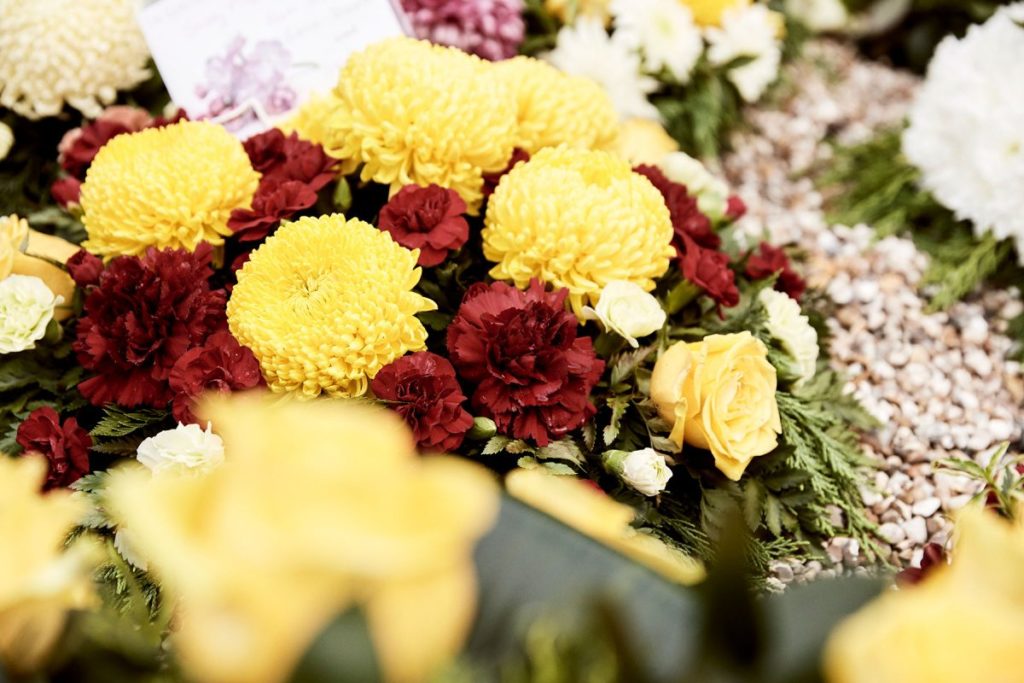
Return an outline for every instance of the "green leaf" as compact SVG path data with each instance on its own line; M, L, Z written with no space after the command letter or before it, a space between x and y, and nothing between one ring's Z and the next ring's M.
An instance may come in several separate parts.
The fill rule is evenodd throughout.
M497 435L490 438L484 446L482 450L482 455L494 455L503 452L511 440L510 438L502 435Z
M535 457L539 460L557 460L569 462L581 467L585 464L585 459L581 450L575 442L570 438L565 438L549 443L548 445L540 448L535 451Z
M169 414L167 411L147 408L132 410L123 409L111 404L104 407L104 415L90 433L94 437L124 437L156 425L166 420Z
M630 403L629 397L624 396L613 396L608 401L608 407L612 409L608 424L604 429L602 433L603 444L610 447L615 440L619 433L621 420Z

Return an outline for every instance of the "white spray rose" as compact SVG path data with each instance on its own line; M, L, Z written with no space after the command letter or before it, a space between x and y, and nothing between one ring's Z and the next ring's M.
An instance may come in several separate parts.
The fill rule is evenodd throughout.
M201 473L209 471L222 463L224 459L224 446L221 438L212 432L209 423L205 431L195 424L183 425L179 424L176 428L166 430L144 440L138 447L137 459L155 474L176 469Z
M786 0L785 5L786 13L796 18L809 29L815 32L837 31L844 28L849 18L849 14L841 0Z
M36 342L45 336L48 324L53 318L55 307L63 303L63 298L55 295L40 278L34 276L10 275L0 281L0 354L14 353L34 348Z
M610 451L605 454L605 465L607 469L617 475L624 483L646 496L656 496L665 489L672 475L664 456L651 448L647 448L630 452L618 451Z
M626 339L633 348L638 348L637 338L646 336L662 328L666 320L666 315L657 299L634 282L615 280L607 283L602 290L596 307L592 309L588 307L584 307L584 315L591 319L599 319L607 330L612 331Z
M697 196L699 209L705 214L717 219L721 218L726 213L729 193L726 183L709 172L700 161L681 151L667 154L658 165L669 180L686 186L688 193Z
M779 341L785 351L795 360L798 379L794 384L798 386L814 377L819 351L817 333L809 322L807 316L803 315L797 302L784 293L771 289L760 291L759 300L767 312L766 328L773 338Z

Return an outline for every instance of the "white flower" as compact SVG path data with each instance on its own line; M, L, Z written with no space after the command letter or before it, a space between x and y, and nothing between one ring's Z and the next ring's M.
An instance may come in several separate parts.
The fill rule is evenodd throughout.
M698 196L698 209L714 218L721 218L726 213L729 191L725 182L711 174L701 162L683 152L674 152L666 155L658 165L667 177L674 182L685 185L689 194Z
M147 61L150 54L135 16L138 6L136 0L2 0L0 8L0 105L30 118L58 115L66 102L90 118L101 114L101 104L111 104L116 97L117 90L128 89L148 78Z
M943 205L954 212L957 218L972 221L977 236L990 232L998 239L1014 238L1020 263L1024 264L1024 94L1024 29L1013 20L1013 13L1024 13L1024 3L1001 9L983 25L971 27L963 39L948 37L939 44L910 113L910 123L902 138L903 153L921 172L921 184Z
M170 470L191 470L200 473L206 472L220 465L224 459L224 446L220 437L212 432L209 423L205 431L195 424L184 425L180 424L175 428L166 430L144 440L138 447L137 460L156 474Z
M704 49L703 38L688 7L676 0L612 0L611 10L615 19L616 35L626 42L632 49L641 51L648 71L655 72L665 68L682 83L688 82L692 70Z
M760 98L765 89L777 78L781 59L781 48L779 38L782 28L782 24L779 15L760 3L747 6L735 6L723 12L721 27L707 27L706 36L709 43L708 58L713 65L725 65L741 57L749 57L754 59L741 66L730 69L728 76L737 88L744 100L753 102Z
M0 354L14 353L34 348L36 342L45 336L48 324L53 318L55 307L63 302L63 298L55 295L40 278L34 276L18 275L10 275L0 281Z
M660 329L665 324L666 314L657 299L634 282L615 280L607 283L601 291L596 308L584 307L584 315L590 319L599 319L607 330L612 331L626 339L633 348L638 348L637 338L646 336Z
M12 148L14 141L14 137L12 129L4 122L0 121L0 161L6 158Z
M849 19L849 15L842 0L785 0L785 12L794 17L812 31L819 32L837 31L843 28Z
M763 289L759 295L759 300L767 313L766 328L773 338L779 341L784 350L796 361L796 371L798 378L794 385L799 386L814 377L819 351L817 334L806 316L802 314L799 304L786 294L772 289Z
M646 496L656 496L665 489L672 475L663 455L651 448L647 448L630 452L612 451L606 454L606 466L619 477L629 486Z
M559 31L555 49L546 55L545 59L564 72L589 78L599 83L608 93L621 119L638 118L660 119L658 111L647 99L647 95L659 87L656 80L641 73L640 58L620 36L609 36L601 21L590 18L581 18L572 25L566 25Z

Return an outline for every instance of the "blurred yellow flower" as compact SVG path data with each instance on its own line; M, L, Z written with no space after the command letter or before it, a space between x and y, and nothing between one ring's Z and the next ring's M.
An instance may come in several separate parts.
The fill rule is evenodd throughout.
M842 622L832 633L825 650L824 667L828 683L962 683L968 681L1015 682L1024 680L1020 658L1021 644L1024 640L1024 582L1020 581L1024 562L1024 527L1007 521L992 512L977 506L964 510L957 518L957 538L952 565L936 568L918 585L887 593Z
M517 287L525 288L533 277L569 291L569 300L576 315L582 319L585 304L597 305L603 287L614 280L630 281L651 292L656 278L664 274L675 251L671 243L673 232L669 212L659 191L643 176L633 173L629 164L611 152L560 147L542 149L526 163L521 163L503 177L488 204L483 233L485 258L496 263L489 274L496 279L512 280Z
M693 14L695 22L703 26L717 26L721 24L722 17L726 10L733 8L740 8L749 6L753 0L679 0L681 4L689 8Z
M705 575L703 565L697 560L669 546L654 536L637 531L631 525L636 513L630 506L619 503L575 477L551 475L540 469L516 469L506 477L506 486L509 494L657 572L669 580L686 585L692 585L701 581Z
M0 453L0 596L0 663L11 673L26 674L39 669L63 630L68 610L91 607L95 602L90 575L94 560L93 546L78 541L68 550L63 550L65 540L84 510L82 504L64 490L40 493L47 465L44 459L35 457L9 458Z
M610 18L610 8L611 0L544 0L544 9L565 23L573 23L578 17L595 17L606 24Z
M665 130L659 122L648 119L633 118L621 123L618 139L615 151L632 165L659 165L668 154L679 150L678 144Z
M362 221L335 214L284 223L251 257L240 272L226 309L231 333L256 355L267 382L273 391L296 392L310 398L322 394L349 397L365 394L369 381L381 368L410 351L421 350L428 334L414 314L436 308L432 301L412 291L422 272L417 266L418 250L409 250L395 243L389 234Z
M219 246L232 231L226 224L233 209L249 207L261 176L252 167L242 144L221 126L209 122L183 121L175 124L117 136L101 148L89 168L81 190L81 204L88 240L82 245L91 252L107 259L120 255L141 255L150 247L195 249L201 241Z
M155 477L139 467L114 472L107 492L114 517L130 524L134 543L178 604L177 631L172 635L186 670L198 680L213 683L258 683L284 680L316 635L334 616L355 603L365 607L376 651L388 681L420 681L458 650L470 626L475 598L472 546L494 521L497 505L496 486L488 472L463 460L416 457L413 439L401 419L387 411L344 401L298 402L252 395L215 399L206 405L202 416L213 421L226 444L225 464L203 477L171 472Z
M710 451L719 470L732 480L739 480L752 458L771 452L776 447L781 425L776 396L777 380L775 368L767 361L767 347L748 331L734 334L711 335L698 342L674 344L657 359L650 383L650 394L662 418L673 425L670 439L680 447L685 443Z
M73 299L75 284L68 274L56 264L64 264L80 248L60 238L33 230L25 219L13 214L8 216L0 216L0 280L12 274L32 276L40 278L54 294L63 298L65 305L57 307L54 318L62 321L71 315L70 303Z

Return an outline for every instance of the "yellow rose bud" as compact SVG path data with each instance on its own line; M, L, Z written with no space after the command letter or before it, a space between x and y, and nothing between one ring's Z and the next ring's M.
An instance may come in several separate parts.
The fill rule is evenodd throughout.
M71 302L75 291L75 284L65 270L56 264L63 264L79 250L77 246L58 237L38 232L29 228L28 221L13 214L9 216L0 216L0 280L11 274L39 277L56 296L60 296L67 305ZM71 308L66 305L57 309L54 318L62 321L71 315Z
M666 131L660 123L649 119L633 118L621 123L615 150L619 155L634 165L646 164L651 165L658 165L665 156L679 150L678 144Z
M781 425L776 398L776 371L767 359L767 349L761 341L745 331L737 334L708 336L700 342L675 344L662 354L655 365L649 390L661 417L673 425L670 439L681 448L684 443L710 451L719 470L732 480L739 480L751 459L768 453L776 447Z
M681 4L687 6L693 14L695 22L703 26L717 26L721 24L722 17L725 11L734 7L742 8L750 5L752 0L680 0Z

